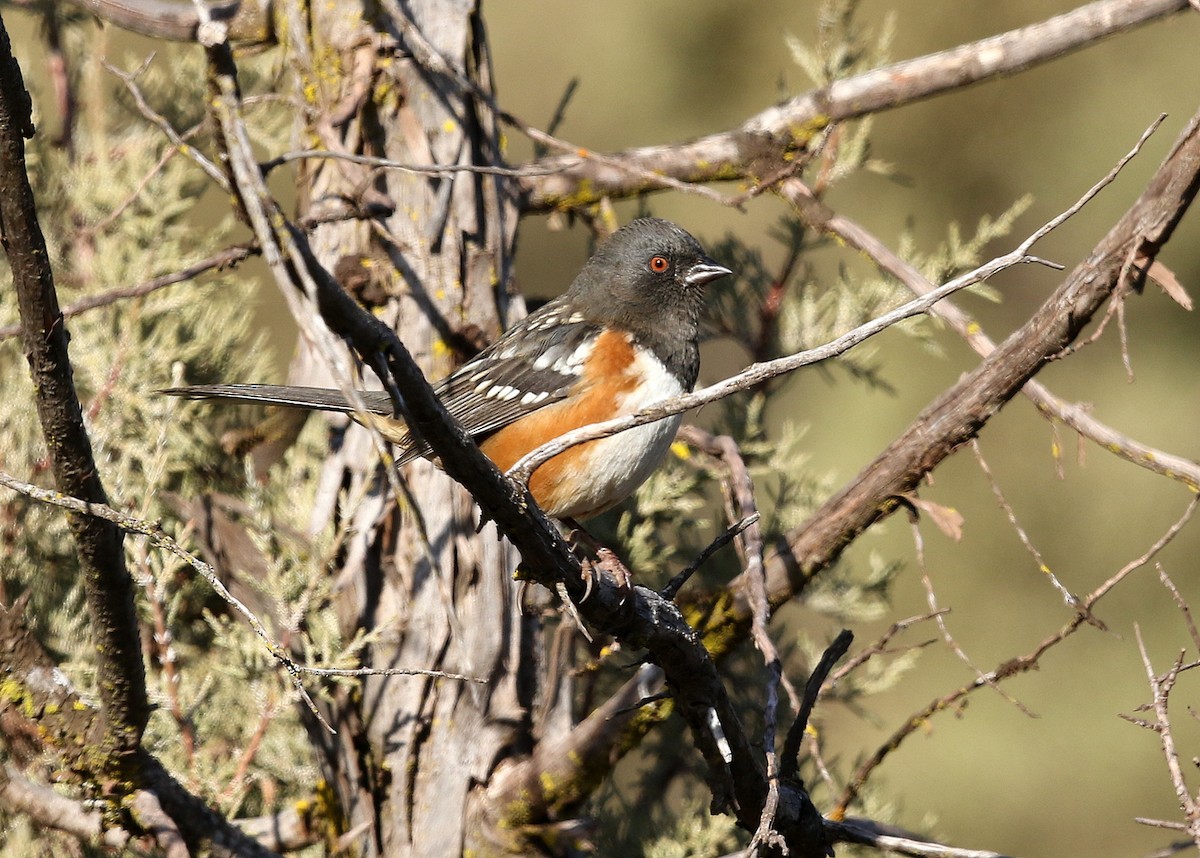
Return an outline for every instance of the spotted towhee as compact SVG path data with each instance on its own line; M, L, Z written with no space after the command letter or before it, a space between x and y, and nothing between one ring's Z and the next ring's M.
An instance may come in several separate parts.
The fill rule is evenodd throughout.
M707 257L694 236L662 219L642 218L620 229L592 255L567 292L520 321L489 347L438 384L434 392L501 471L509 468L527 453L570 430L635 411L694 388L699 368L698 331L705 284L733 272ZM587 518L609 509L631 494L658 466L673 440L682 417L676 416L571 448L537 468L529 483L533 497L548 515L561 519ZM216 398L264 402L279 406L345 412L358 421L372 426L399 448L401 464L430 451L415 442L383 391L361 391L367 414L359 413L338 390L286 386L219 384L170 389L166 393L192 398Z

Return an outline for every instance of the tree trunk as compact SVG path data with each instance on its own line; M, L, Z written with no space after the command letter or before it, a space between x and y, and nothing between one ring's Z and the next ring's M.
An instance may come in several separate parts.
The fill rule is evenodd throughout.
M371 667L428 668L483 677L485 684L412 677L370 677L360 691L339 693L329 715L339 734L319 736L326 770L350 831L361 831L355 846L368 856L502 854L520 848L489 831L481 790L502 760L531 750L531 691L539 621L516 610L515 554L490 526L477 535L470 496L425 460L405 468L408 497L396 501L368 433L337 423L312 520L313 529L349 522L352 534L335 576L346 637L360 628L379 633L364 662ZM330 195L395 206L381 230L358 223L324 226L313 240L322 262L397 331L430 378L442 377L463 357L462 346L492 339L524 306L506 295L518 214L511 188L499 177L462 171L433 177L392 170L382 172L328 159L311 165L300 190L312 207ZM498 129L489 107L447 75L434 75L413 59L431 46L456 73L491 91L486 37L474 3L418 0L398 6L385 2L373 27L366 10L355 3L316 4L308 33L293 18L288 43L296 58L308 103L319 102L298 134L325 147L417 164L492 165L499 162ZM318 362L303 347L292 370L293 383L322 383Z

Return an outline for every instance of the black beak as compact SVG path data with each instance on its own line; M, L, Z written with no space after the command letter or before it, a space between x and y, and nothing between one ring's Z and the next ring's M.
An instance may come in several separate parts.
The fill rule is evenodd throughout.
M710 258L705 256L688 268L684 274L683 282L690 286L701 286L725 276L733 274L732 270L719 264Z

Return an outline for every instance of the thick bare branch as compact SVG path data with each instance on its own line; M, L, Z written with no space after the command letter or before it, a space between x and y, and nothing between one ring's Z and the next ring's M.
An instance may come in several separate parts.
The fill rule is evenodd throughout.
M173 41L194 42L202 22L196 3L183 0L68 0L74 5L116 26L145 36ZM228 23L232 38L248 41L264 41L268 35L268 2L251 2L243 3L239 0L222 0L205 5L210 20Z
M81 801L75 800L30 780L14 765L7 763L0 770L0 803L9 811L27 815L41 827L59 830L86 842L102 842L106 848L120 849L129 841L129 834L122 829L104 828L102 814L98 809L88 808Z
M607 197L624 197L663 187L664 180L692 183L737 179L757 180L777 170L786 152L806 147L812 135L828 124L899 106L997 76L1013 73L1099 42L1102 38L1189 8L1188 0L1101 0L1045 21L944 51L879 68L794 97L749 118L737 128L681 144L642 147L594 157L585 152L537 159L526 167L550 170L549 174L520 179L525 210L536 211L590 204Z
M27 176L23 136L32 136L31 104L5 28L0 20L0 239L8 256L21 317L23 346L33 382L37 410L57 486L62 492L92 502L107 502L73 380L68 344L69 339L60 310L47 250ZM135 585L126 567L121 533L113 524L90 516L70 515L69 523L78 554L98 661L98 688L105 715L105 737L115 772L138 747L149 715L134 597Z

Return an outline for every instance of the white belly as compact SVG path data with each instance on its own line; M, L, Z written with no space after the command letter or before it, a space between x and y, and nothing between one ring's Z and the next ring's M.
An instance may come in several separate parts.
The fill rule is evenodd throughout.
M585 518L601 513L625 498L640 486L660 464L672 444L682 419L682 414L651 423L588 444L581 470L590 478L578 481L577 490L569 499L565 498L554 514L558 517ZM617 416L626 416L685 392L678 380L650 352L640 352L635 370L645 382L624 395L618 405Z

